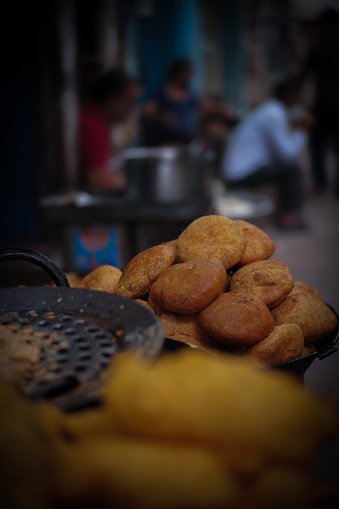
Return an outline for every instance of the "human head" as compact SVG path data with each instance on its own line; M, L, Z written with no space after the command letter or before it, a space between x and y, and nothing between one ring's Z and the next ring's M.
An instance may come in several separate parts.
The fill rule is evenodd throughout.
M106 120L110 125L124 121L128 117L132 110L136 97L136 90L135 81L130 78L122 68L115 68L98 77L92 84L91 93L91 98L93 102L99 106L102 110Z
M190 60L186 58L180 58L173 61L169 69L168 80L177 84L182 87L187 87L192 78L193 72L193 66Z
M277 82L273 88L273 97L284 103L287 106L291 106L297 104L301 99L302 87L302 83L300 78L293 76L284 78Z

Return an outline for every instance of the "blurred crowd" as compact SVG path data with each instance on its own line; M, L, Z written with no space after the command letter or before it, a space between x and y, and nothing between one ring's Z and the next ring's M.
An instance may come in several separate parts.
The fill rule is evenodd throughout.
M155 95L146 101L142 101L143 84L120 68L113 69L100 76L93 82L86 101L81 110L79 132L79 149L82 184L93 191L110 190L122 192L126 185L124 174L120 170L119 154L124 149L133 145L148 147L185 147L194 144L212 154L218 177L223 181L228 189L243 187L251 188L267 183L277 189L277 225L284 229L305 229L302 211L305 197L304 179L299 162L300 155L309 142L310 148L313 192L323 192L327 187L326 149L331 144L336 157L337 173L334 192L339 197L339 73L338 66L333 65L339 55L339 12L327 8L318 19L319 33L298 73L283 76L273 84L270 97L248 114L240 116L233 106L222 93L200 98L191 87L194 67L188 58L176 59L169 68L167 78ZM311 75L315 82L314 102L306 108L304 100L305 83Z
M166 81L156 95L140 105L140 98L142 94L142 83L131 77L121 68L115 68L100 76L92 84L88 100L82 109L80 117L80 148L81 174L90 189L112 188L119 189L125 185L122 175L119 171L119 151L136 144L145 147L184 147L196 141L204 149L213 150L220 163L226 137L238 120L235 110L222 96L215 95L204 98L197 97L190 86L194 70L190 61L186 58L181 58L174 61L170 67Z

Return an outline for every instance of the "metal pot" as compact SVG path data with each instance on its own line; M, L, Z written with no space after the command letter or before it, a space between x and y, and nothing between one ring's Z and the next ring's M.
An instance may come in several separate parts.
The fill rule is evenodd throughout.
M123 157L123 168L127 176L128 194L149 202L169 203L206 198L210 196L210 187L211 165L207 155L193 150L189 147L185 149L173 148L135 148L126 150Z

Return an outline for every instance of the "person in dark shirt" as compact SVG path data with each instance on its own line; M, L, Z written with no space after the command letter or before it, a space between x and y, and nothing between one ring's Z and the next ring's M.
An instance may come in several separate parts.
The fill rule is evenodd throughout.
M339 68L338 64L339 58L339 12L333 9L327 9L322 12L317 21L318 35L315 42L308 55L305 68L305 75L314 77L315 83L315 94L313 108L315 120L315 126L311 135L312 174L316 190L322 192L328 187L328 177L325 165L325 159L327 148L332 145L336 158L337 174L335 186L335 193L339 198Z
M146 146L177 145L186 145L192 140L197 121L199 106L198 100L194 93L190 90L190 84L193 73L193 67L190 61L185 58L180 58L172 63L166 83L152 101L148 102L144 107L142 117L142 144Z

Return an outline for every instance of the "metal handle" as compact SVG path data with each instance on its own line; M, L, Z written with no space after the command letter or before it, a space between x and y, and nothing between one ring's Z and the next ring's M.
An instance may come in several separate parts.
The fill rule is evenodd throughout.
M17 261L21 260L29 262L34 264L38 266L44 270L51 278L56 285L60 287L68 287L70 286L66 276L53 261L44 254L27 249L10 249L0 251L0 262L13 261Z

